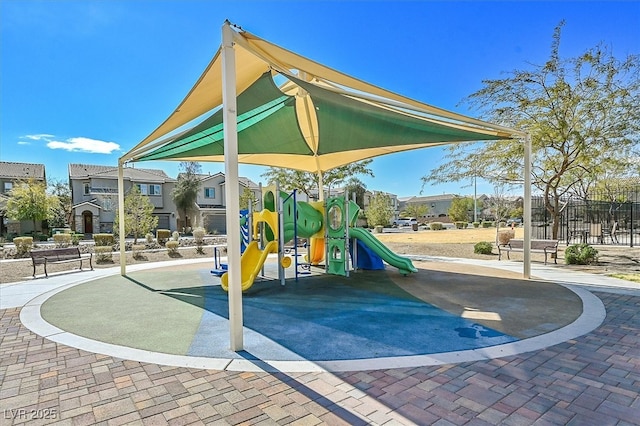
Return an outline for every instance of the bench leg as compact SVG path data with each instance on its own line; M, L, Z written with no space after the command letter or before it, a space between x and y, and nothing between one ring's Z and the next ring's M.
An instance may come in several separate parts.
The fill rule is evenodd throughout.
M33 278L37 277L36 276L36 265L37 264L33 263Z
M44 266L45 277L48 278L47 267L47 260L45 257Z

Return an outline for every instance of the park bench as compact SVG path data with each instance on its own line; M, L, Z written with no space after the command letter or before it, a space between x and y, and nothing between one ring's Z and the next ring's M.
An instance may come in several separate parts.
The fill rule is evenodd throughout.
M82 270L82 264L83 260L88 258L91 269L93 271L92 260L92 254L88 252L88 257L86 255L82 255L77 247L67 247L65 248L58 248L38 250L32 250L30 253L33 265L33 276L36 277L36 265L42 264L44 267L45 276L48 277L47 268L47 264L59 264L72 262L76 261L80 261L80 270Z
M545 266L547 263L547 256L553 253L554 263L557 263L558 240L531 239L531 252L544 253L545 255ZM520 239L511 239L507 244L498 244L499 257L498 260L501 260L502 252L506 252L508 260L510 259L509 254L511 252L524 252L524 240Z

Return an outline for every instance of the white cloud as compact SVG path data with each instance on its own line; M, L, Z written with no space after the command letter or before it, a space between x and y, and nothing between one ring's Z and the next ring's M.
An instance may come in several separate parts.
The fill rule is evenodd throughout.
M116 143L103 141L82 137L73 137L75 138L70 138L65 141L56 141L52 140L47 143L47 147L51 149L62 149L71 152L100 153L98 154L110 154L114 151L120 151L120 145Z
M18 141L17 144L20 145L31 145L31 142L25 141Z
M49 140L54 137L54 135L46 134L36 134L34 135L27 135L22 138L24 138L32 140Z

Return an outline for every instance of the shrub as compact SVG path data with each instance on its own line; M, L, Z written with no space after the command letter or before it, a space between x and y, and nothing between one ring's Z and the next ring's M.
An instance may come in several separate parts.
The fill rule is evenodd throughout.
M38 241L48 241L48 235L39 232L37 233L36 233L34 238Z
M177 241L171 240L166 242L165 246L170 256L178 254L178 252L179 242Z
M565 253L565 260L566 264L571 264L586 265L591 264L597 261L598 250L587 244L575 244L566 248Z
M494 226L494 222L492 221L483 221L481 225L482 225L483 228L490 228Z
M484 242L479 242L474 245L474 253L479 254L483 254L487 255L492 254L493 247L491 243L483 241Z
M167 229L158 229L156 232L156 237L158 244L163 245L167 242L171 235L171 231Z
M466 229L468 226L468 222L464 221L457 221L454 223L457 229Z
M444 228L443 224L440 222L432 222L430 225L430 229L433 230L443 230Z
M71 236L71 241L72 245L77 246L78 246L80 241L83 236L83 234L73 233Z
M512 230L506 230L502 231L499 231L497 235L497 239L499 244L504 245L504 244L508 244L511 239L515 237L515 232Z
M29 253L33 247L33 237L17 237L12 240L16 247L17 256L22 257Z
M97 246L93 248L96 255L96 261L99 263L107 262L111 262L112 260L112 247L110 246Z
M145 245L141 245L135 244L137 245L132 245L132 255L134 259L142 259L143 257L142 252L146 247Z
M204 251L202 247L204 243L204 237L206 233L205 229L200 227L193 229L193 234L194 240L197 246L195 251L199 254L204 254Z
M145 235L146 242L149 244L152 244L154 241L154 235L150 232Z
M60 233L58 234L54 234L53 237L54 242L57 248L58 247L68 247L71 243L72 239L72 235L67 233Z
M112 234L103 233L93 234L94 241L96 246L103 246L101 247L109 246L109 247L113 246L115 242L114 235Z
M480 226L480 222L473 222L473 227L475 228L479 228Z
M180 232L174 231L172 234L172 239L175 241L179 241L180 234L178 233Z

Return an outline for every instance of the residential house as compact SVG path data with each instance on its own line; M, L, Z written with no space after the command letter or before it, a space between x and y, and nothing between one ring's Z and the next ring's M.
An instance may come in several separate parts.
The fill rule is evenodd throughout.
M74 226L76 232L88 234L113 232L113 225L117 210L118 202L118 167L78 164L69 164L69 178L72 195ZM176 218L177 210L171 196L171 192L176 180L170 177L162 170L125 167L123 170L125 194L129 192L133 185L137 186L142 194L148 196L151 202L155 207L153 214L158 217L158 228L176 230L177 226Z
M183 219L184 212L178 210L178 223L180 227L187 226L202 226L210 233L227 234L226 223L225 174L220 172L213 174L203 174L199 175L201 185L197 195L194 219L194 223ZM255 199L261 199L260 187L248 178L244 177L239 177L239 193L241 196L245 188L249 188L253 193Z
M4 209L9 198L9 193L18 182L33 179L37 181L46 183L45 165L41 164L10 162L0 162L0 235L19 235L33 232L33 221L29 220L21 221L13 221L4 216ZM42 231L43 228L42 223L36 223L36 227L35 231Z

